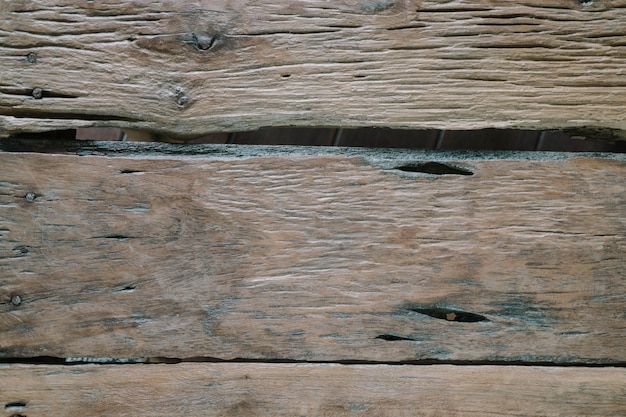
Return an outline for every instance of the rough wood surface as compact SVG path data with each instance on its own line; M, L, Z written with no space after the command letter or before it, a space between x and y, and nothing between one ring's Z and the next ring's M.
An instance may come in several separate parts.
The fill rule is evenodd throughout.
M374 126L461 129L492 127L553 128L558 127L622 129L618 132L589 131L591 135L624 136L626 99L626 0L534 0L521 3L502 0L377 0L235 1L209 0L187 1L79 2L63 0L5 1L0 4L0 137L16 132L87 126L114 126L157 130L182 135L195 135L213 131L240 131L265 126Z
M129 357L155 356L283 359L403 361L420 359L605 363L625 362L624 333L626 223L625 156L602 158L511 154L499 159L426 152L388 151L377 159L368 151L220 146L197 147L208 155L168 156L158 151L181 149L160 144L141 157L122 150L143 148L113 141L109 149L120 157L0 153L0 357L58 356ZM474 175L429 175L400 171L434 160L471 171Z
M83 366L0 366L0 400L6 412L35 417L116 416L277 416L468 416L472 415L559 416L620 416L626 414L626 370L622 368L591 368L430 366L239 364L186 363L177 365Z

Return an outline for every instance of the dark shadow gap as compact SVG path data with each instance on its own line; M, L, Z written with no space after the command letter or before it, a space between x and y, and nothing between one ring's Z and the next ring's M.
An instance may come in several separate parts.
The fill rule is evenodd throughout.
M246 132L222 132L187 138L177 138L158 133L110 127L103 127L16 135L15 138L32 138L40 140L69 139L104 141L159 142L186 144L233 144L266 145L323 146L446 150L552 151L557 152L601 152L626 153L626 141L620 141L609 131L601 129L535 130L511 129L449 130L426 129L422 130L407 130L372 127L351 129L347 128L267 128Z
M210 357L168 358L162 357L140 358L93 358L89 357L65 358L43 356L39 357L17 358L0 358L0 364L54 365L70 366L87 364L102 365L173 364L188 363L237 363L260 364L264 363L273 364L329 364L352 365L390 365L394 366L409 365L447 365L470 366L532 366L555 367L626 367L626 362L596 361L598 362L544 361L502 360L450 360L428 359L393 361L379 361L344 359L332 361L326 360L270 359L245 358L225 359Z

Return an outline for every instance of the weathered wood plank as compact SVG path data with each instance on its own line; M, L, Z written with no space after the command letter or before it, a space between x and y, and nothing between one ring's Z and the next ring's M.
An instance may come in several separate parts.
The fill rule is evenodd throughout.
M78 2L62 0L42 0L25 2L3 2L0 6L0 59L3 65L0 86L0 137L11 133L85 126L113 126L156 130L182 135L195 135L213 131L242 131L264 126L380 126L408 128L476 129L486 127L551 128L586 126L621 130L606 136L625 135L626 81L626 0L534 0L521 3L502 0L379 0L233 1L211 0L186 1Z
M174 158L157 151L180 149L160 144L150 156L119 157L0 153L0 356L191 357L397 361L421 359L616 363L626 361L624 319L626 226L625 157L600 158L513 154L493 160L470 155L398 151L378 154L366 151L220 146L195 147L209 154ZM473 175L423 175L391 168L413 166L434 159L471 171ZM113 141L110 150L143 148Z
M126 366L0 366L0 398L6 411L34 417L60 417L116 415L149 417L179 415L202 416L435 416L501 415L534 416L617 416L626 414L626 371L622 368L591 368L429 366L238 364L185 363L176 365Z

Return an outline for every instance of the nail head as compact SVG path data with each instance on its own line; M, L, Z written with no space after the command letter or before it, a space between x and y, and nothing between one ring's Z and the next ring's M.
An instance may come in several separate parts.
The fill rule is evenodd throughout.
M24 245L20 245L15 248L14 251L20 254L27 254L30 252L31 248L30 246Z
M19 306L21 304L22 300L20 296L19 295L15 295L17 296L12 297L11 302L14 306Z
M175 93L175 99L176 103L179 107L183 107L188 104L189 100L190 100L188 95L187 95L185 90L181 87L177 87Z
M33 52L31 52L27 54L26 57L27 62L31 63L33 64L37 62L38 57L37 53Z
M41 88L37 87L32 90L32 96L36 99L41 99L43 96L43 91Z
M27 192L25 196L26 201L31 203L34 202L37 196L36 195L34 192Z

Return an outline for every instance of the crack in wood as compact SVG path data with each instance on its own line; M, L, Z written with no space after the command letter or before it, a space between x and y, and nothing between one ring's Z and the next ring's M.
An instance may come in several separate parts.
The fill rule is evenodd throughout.
M240 358L227 359L205 356L188 357L184 358L158 357L125 358L91 357L70 357L66 358L46 356L38 357L0 357L0 364L23 364L46 365L57 365L72 366L86 364L105 365L169 364L192 363L221 363L244 364L328 364L351 365L384 365L401 366L412 365L416 366L431 365L456 365L479 366L526 366L596 368L609 367L626 368L626 361L603 361L591 362L544 360L540 358L524 359L513 359L459 360L425 359L388 361L349 359L322 361L310 360L288 359Z
M395 335L391 334L380 334L382 335L378 335L375 339L381 339L387 341L415 341L415 339Z
M408 310L434 318L450 321L471 323L474 322L491 321L483 315L469 312L438 307L428 307L424 308L410 307Z
M408 163L394 168L403 172L422 173L436 175L458 175L471 176L474 174L470 170L438 162L427 162L423 163Z
M20 401L9 402L5 404L5 411L11 412L20 411L24 411L27 405L27 401L20 400Z
M72 120L95 121L106 121L110 122L114 121L135 122L140 122L141 119L130 117L124 117L112 115L101 114L73 113L64 113L62 109L57 112L47 111L40 111L23 109L9 108L0 108L0 116L9 116L17 118L45 119L58 120Z
M47 98L67 98L72 99L79 98L79 96L72 94L62 93L46 89L43 89L39 87L29 89L21 88L4 88L0 89L0 93L10 95L16 95L21 96L32 97L36 99Z

